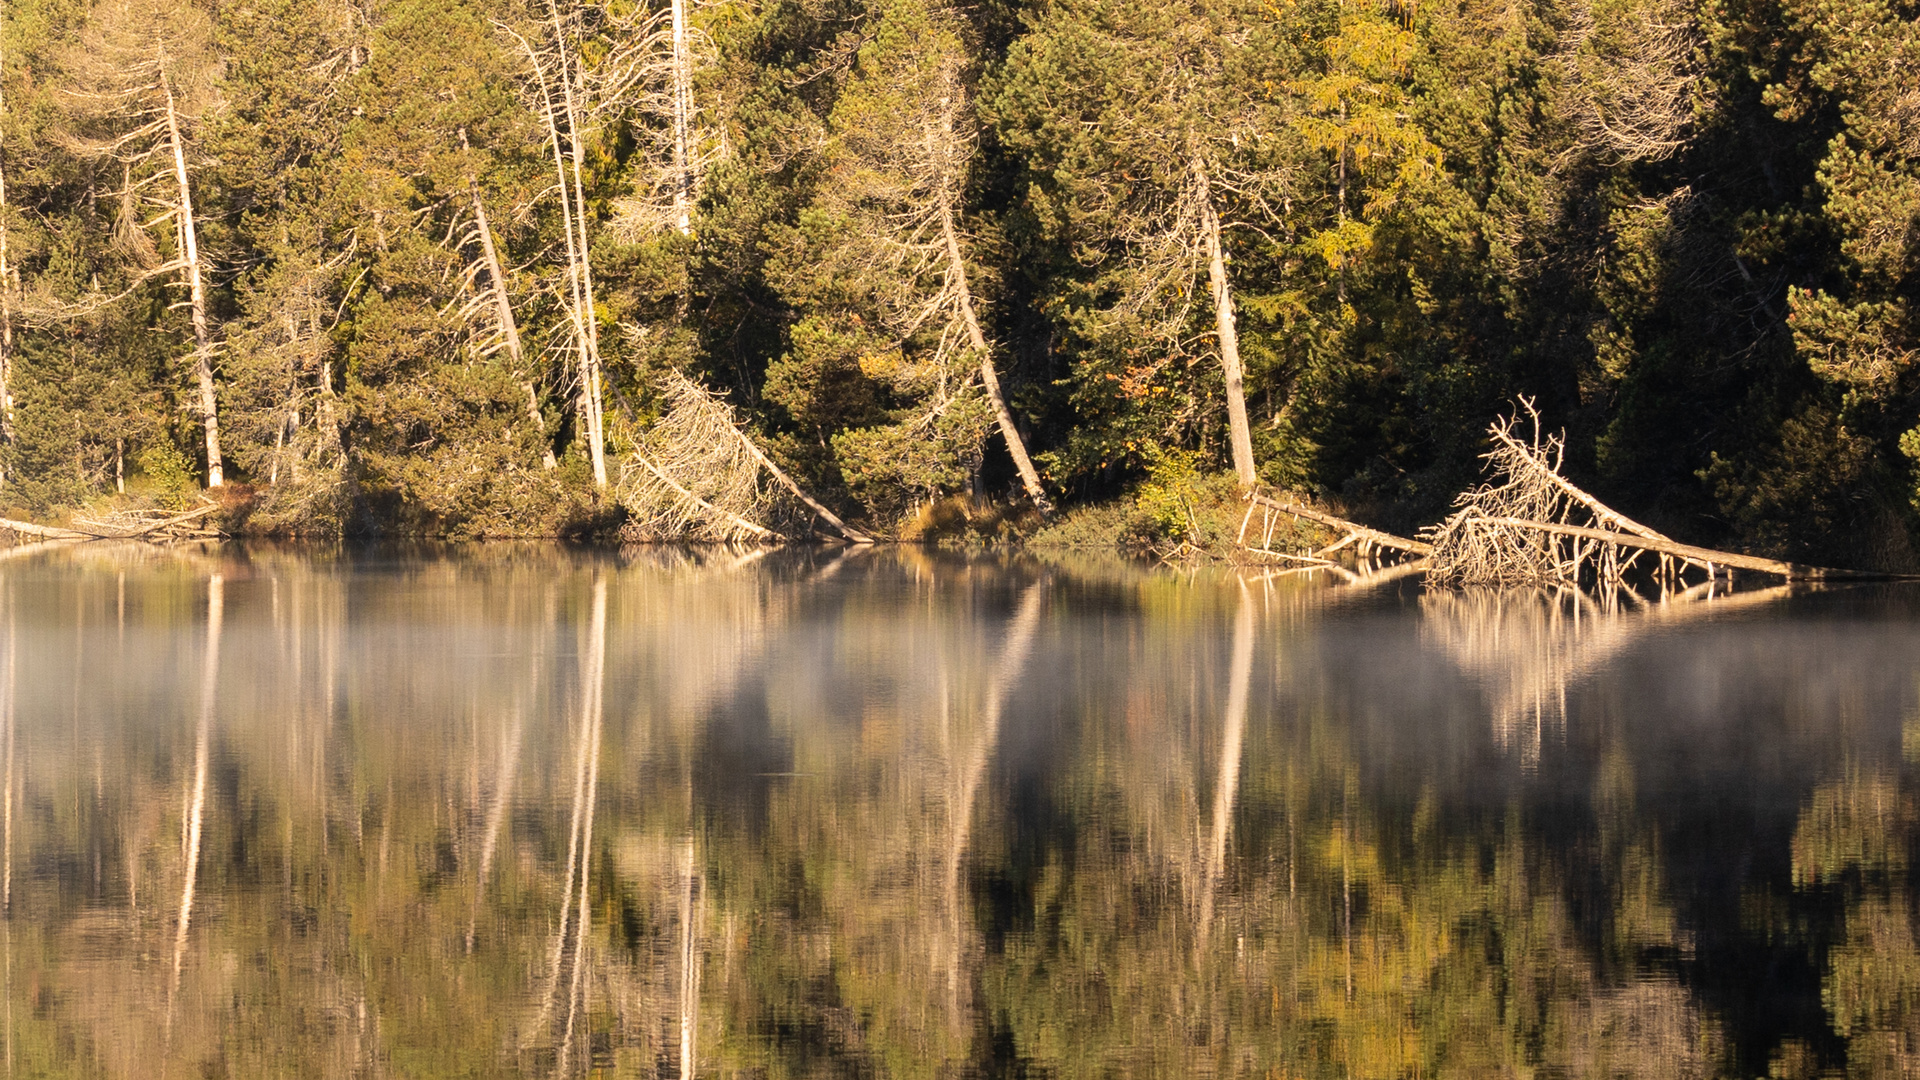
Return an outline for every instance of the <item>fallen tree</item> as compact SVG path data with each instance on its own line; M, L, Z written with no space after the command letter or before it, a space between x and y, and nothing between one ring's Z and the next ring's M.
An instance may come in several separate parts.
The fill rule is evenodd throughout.
M32 537L44 542L81 542L97 540L124 540L135 539L150 542L167 542L216 538L221 534L204 520L220 508L215 504L209 503L187 511L145 510L119 511L97 517L76 516L69 527L48 526L0 518L0 529L17 537Z
M1586 586L1608 595L1630 589L1629 578L1650 579L1664 592L1683 590L1690 572L1709 580L1736 568L1791 580L1884 578L1888 575L1812 566L1681 543L1615 511L1562 476L1563 438L1541 436L1538 412L1524 399L1520 405L1532 428L1530 439L1517 435L1521 414L1497 420L1489 429L1495 445L1485 456L1491 480L1460 495L1455 513L1422 533L1434 550L1428 580L1453 586Z
M1381 549L1422 557L1429 583L1457 587L1586 587L1608 596L1632 591L1629 580L1652 581L1665 595L1685 591L1689 573L1710 581L1738 569L1788 580L1884 580L1898 575L1832 569L1681 543L1612 509L1562 476L1564 439L1541 436L1539 417L1531 402L1521 401L1521 413L1494 421L1489 430L1495 446L1485 455L1490 481L1460 495L1453 515L1407 540L1289 500L1251 492L1238 543L1251 553L1303 565L1335 566L1332 555L1352 545L1363 564L1371 564ZM1306 555L1274 551L1268 546L1279 514L1317 523L1341 535L1337 540ZM1530 437L1523 439L1517 432L1523 415L1531 423ZM1257 510L1263 518L1253 541L1247 536Z
M730 406L685 376L672 374L664 387L668 408L658 422L636 438L618 485L618 497L630 516L625 534L633 540L774 543L815 534L867 544L872 538L849 526L805 491L738 428Z

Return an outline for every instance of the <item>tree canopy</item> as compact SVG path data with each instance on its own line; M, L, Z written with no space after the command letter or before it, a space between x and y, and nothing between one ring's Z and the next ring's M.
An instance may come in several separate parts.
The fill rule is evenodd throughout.
M1616 506L1689 540L1835 564L1909 568L1920 497L1920 386L1915 380L1920 133L1915 8L1899 0L1539 0L1423 6L1399 0L998 0L970 7L930 0L340 0L214 5L194 0L14 0L0 17L0 509L46 517L115 500L180 501L222 485L261 531L540 534L612 526L638 451L688 381L725 402L772 464L850 522L883 534L954 495L1050 510L1123 495L1171 464L1306 492L1400 530L1436 519L1476 472L1486 424L1524 394L1568 437L1569 471Z

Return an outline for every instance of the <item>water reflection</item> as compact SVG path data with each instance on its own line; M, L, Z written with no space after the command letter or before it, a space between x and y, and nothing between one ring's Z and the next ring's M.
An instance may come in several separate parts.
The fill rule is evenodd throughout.
M1330 586L1296 577L1181 576L1129 567L869 550L750 554L658 548L601 556L537 546L444 551L171 553L114 548L23 554L0 565L6 638L0 664L6 1063L10 1074L66 1076L783 1076L1048 1072L1061 1075L1564 1076L1881 1075L1920 1065L1920 954L1910 920L1920 657L1914 598L1898 591L1693 597L1609 616L1565 595L1426 594L1404 577Z

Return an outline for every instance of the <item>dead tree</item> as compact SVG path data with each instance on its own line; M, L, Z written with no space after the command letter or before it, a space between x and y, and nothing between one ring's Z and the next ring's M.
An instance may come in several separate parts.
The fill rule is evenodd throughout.
M209 19L192 6L153 0L125 0L100 6L67 63L75 86L67 91L75 110L63 141L83 155L118 162L124 178L122 231L135 256L133 285L122 296L155 277L178 274L177 286L185 291L194 343L192 366L203 427L209 488L224 483L213 357L215 347L208 312L203 261L193 200L189 131L213 100L214 57ZM170 224L174 234L174 257L154 266L146 230ZM82 313L119 297L98 298L46 313L55 316ZM160 213L140 222L138 206L155 206Z
M524 345L508 289L508 278L499 254L478 181L469 163L465 177L473 216L470 236L479 252L479 259L468 264L466 281L475 286L484 272L486 283L461 310L462 321L478 330L475 352L484 355L503 349L508 353L513 376L527 394L529 418L542 441L542 466L550 471L558 466L549 442L535 384L526 371ZM459 132L464 157L471 154L465 129ZM483 311L491 314L491 321L482 316Z
M1456 499L1457 512L1422 534L1432 548L1429 582L1454 586L1593 587L1610 606L1618 597L1638 598L1629 578L1649 577L1666 594L1686 589L1685 574L1696 571L1710 580L1728 568L1796 579L1886 576L1817 567L1682 544L1618 513L1570 482L1560 473L1565 442L1560 436L1542 437L1538 413L1524 398L1520 404L1533 429L1526 441L1517 434L1519 415L1498 420L1489 429L1495 445L1485 456L1492 479Z
M823 155L835 178L820 193L817 205L849 226L839 259L887 284L875 298L888 331L903 345L918 339L931 340L930 354L920 362L938 387L924 415L938 415L978 377L1027 496L1044 515L1053 510L1004 395L995 363L995 349L983 330L979 299L972 283L961 200L974 149L975 120L964 70L966 60L953 12L937 1L922 9L900 6L903 17L920 20L892 46L867 55L859 66L861 74L836 105ZM959 379L946 375L971 360L976 370Z
M15 278L10 249L10 205L6 183L6 103L4 81L6 59L4 41L0 41L0 445L11 446L13 439L13 402L11 398L15 307ZM4 486L6 479L4 467L0 467L0 487Z
M1334 556L1349 547L1363 565L1378 561L1381 552L1397 552L1402 555L1427 556L1433 549L1425 542L1401 537L1365 526L1292 500L1250 491L1245 496L1248 505L1235 542L1250 554L1304 566L1336 566ZM1273 545L1277 527L1288 518L1306 521L1337 533L1338 538L1308 552L1289 553L1275 550ZM1260 523L1254 526L1256 512Z
M538 42L503 24L495 24L517 41L529 62L528 96L547 133L561 205L566 264L563 304L568 316L578 383L577 406L597 488L605 489L610 481L605 458L604 396L590 247L591 210L585 198L581 167L585 156L588 82L578 48L579 10L574 7L563 13L557 0L549 0L547 23Z
M1647 0L1598 12L1590 2L1572 4L1558 59L1569 84L1562 109L1580 134L1577 147L1619 164L1664 160L1682 148L1694 119L1693 100L1701 73L1697 57L1703 37L1681 5L1670 0Z
M626 535L638 540L690 540L716 542L774 543L811 534L822 523L840 537L859 544L871 539L845 523L806 492L739 429L727 404L684 376L670 375L664 388L668 409L658 422L634 440L634 449L617 485L618 499L631 516Z

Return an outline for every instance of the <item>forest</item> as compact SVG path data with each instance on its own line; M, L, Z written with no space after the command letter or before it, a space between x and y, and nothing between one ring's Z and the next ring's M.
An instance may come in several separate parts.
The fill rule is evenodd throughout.
M1480 473L1488 423L1529 400L1566 440L1566 471L1610 503L1683 540L1846 566L1911 569L1920 498L1920 330L1908 312L1920 288L1920 27L1912 0L1172 0L96 0L8 0L0 26L0 513L43 520L119 507L221 505L228 530L291 535L607 535L736 539L767 533L931 537L951 519L995 539L1055 530L1117 505L1135 533L1203 499L1263 483L1401 532L1438 519Z

